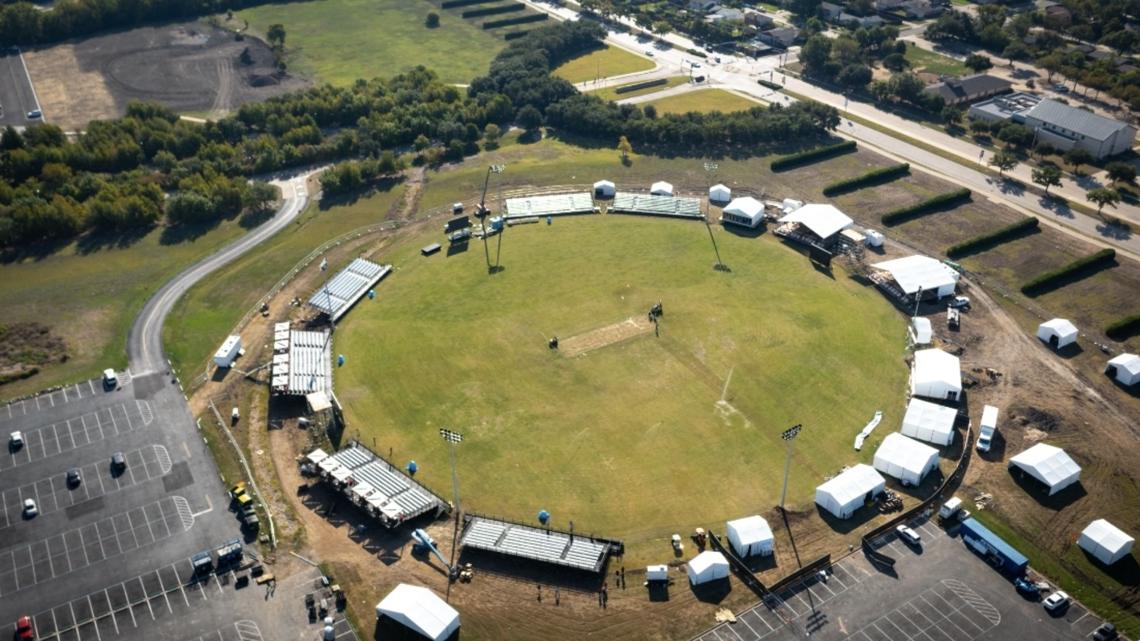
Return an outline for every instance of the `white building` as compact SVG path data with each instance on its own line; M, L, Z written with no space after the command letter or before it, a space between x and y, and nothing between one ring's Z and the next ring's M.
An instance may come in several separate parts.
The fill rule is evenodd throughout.
M926 474L938 467L938 452L935 448L925 445L896 432L888 434L874 455L873 463L876 470L899 479L905 485L919 485Z
M764 219L764 204L750 196L735 198L722 210L722 221L750 228L757 228Z
M1099 519L1090 523L1082 532L1078 541L1080 547L1105 565L1111 565L1130 554L1135 539L1104 519Z
M926 349L915 352L910 384L912 395L942 400L957 401L962 391L962 385L959 359L955 356L938 349Z
M1128 386L1140 383L1140 355L1124 353L1117 356L1109 360L1106 366L1105 373L1122 384Z
M829 204L809 203L797 208L783 216L779 221L786 224L795 223L800 231L806 230L816 239L819 244L826 246L834 242L839 232L853 225L853 220L837 208Z
M912 297L920 294L924 297L934 296L941 298L954 294L960 275L956 270L935 259L918 255L872 264L873 268L888 272L903 293Z
M386 617L393 620L412 631L434 641L441 641L450 637L460 626L459 613L428 588L401 583L375 607L378 620Z
M1011 121L1024 126L1033 131L1038 142L1045 142L1063 151L1078 148L1085 149L1099 160L1131 149L1137 133L1136 129L1126 123L1056 101L1027 93L1015 93L974 104L969 110L968 117L989 122L1000 121Z
M213 359L217 366L223 368L229 368L240 354L242 349L241 340L240 336L236 335L229 335L216 352Z
M864 464L856 464L833 478L818 486L816 490L815 503L838 518L845 519L853 515L856 511L885 490L885 479L871 466Z
M731 200L731 189L723 184L718 184L710 187L708 197L711 202L726 203Z
M594 197L599 198L612 198L616 193L616 186L614 182L607 180L599 180L593 184Z
M922 346L932 344L933 334L932 324L929 318L923 317L912 317L909 329L909 338L913 346Z
M937 445L943 446L951 444L954 438L954 428L957 412L954 408L944 406L917 398L912 398L909 403L900 430L903 435Z
M650 191L651 195L666 196L674 196L674 188L672 184L664 181L659 181L652 184Z
M754 555L771 555L774 551L774 537L768 522L762 517L755 515L727 522L726 527L726 535L737 555L744 558Z
M703 551L687 563L686 568L690 583L694 586L713 581L727 578L729 574L729 563L722 553L713 551Z
M1069 486L1078 482L1081 469L1069 456L1063 449L1043 443L1039 443L1011 458L1009 462L1010 467L1015 467L1025 472L1048 487L1050 496L1059 492Z
M1039 325L1037 332L1037 337L1055 350L1059 350L1077 341L1079 331L1069 320L1060 318L1054 318Z

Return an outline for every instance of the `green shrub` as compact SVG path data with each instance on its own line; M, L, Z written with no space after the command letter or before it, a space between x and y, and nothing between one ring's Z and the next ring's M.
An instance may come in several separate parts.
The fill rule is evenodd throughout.
M1140 333L1140 313L1136 313L1122 318L1108 325L1105 330L1106 334L1111 338L1115 340L1122 341L1127 339Z
M699 57L703 59L707 59L708 55L704 52L700 50L694 49L688 49L687 52L688 54Z
M956 244L947 249L946 254L952 258L957 258L984 250L1038 229L1039 219L1032 217L1027 217L1015 223L986 234L979 235Z
M535 14L487 22L482 25L483 30L488 30L508 26L544 21L548 19L548 15L544 13L540 14Z
M487 7L465 11L461 13L461 17L466 19L522 11L525 9L525 5L518 3L513 3L508 5Z
M481 4L487 4L498 1L496 0L446 0L440 5L444 9L449 9L469 6Z
M881 218L882 223L889 226L893 226L924 215L949 208L970 200L971 196L970 190L966 188L940 194L931 198L909 206L897 209L885 214Z
M758 79L757 81L760 85L770 89L777 90L781 90L782 86L777 83L762 79Z
M909 163L902 164L876 169L855 177L835 182L823 188L823 194L829 196L838 195L876 184L889 181L909 173Z
M532 32L526 30L516 31L509 32L503 35L504 40L509 41L516 39L521 38L527 35Z
M1063 286L1071 280L1085 276L1115 264L1115 250L1110 248L1101 250L1072 262L1060 268L1043 273L1025 283L1021 288L1022 293L1028 296L1033 297Z
M614 91L617 94L622 94L652 87L666 85L669 79L663 78L651 80L617 87Z
M770 165L771 170L775 172L782 171L832 157L855 150L857 145L852 139L838 143L819 147L780 157L772 161Z

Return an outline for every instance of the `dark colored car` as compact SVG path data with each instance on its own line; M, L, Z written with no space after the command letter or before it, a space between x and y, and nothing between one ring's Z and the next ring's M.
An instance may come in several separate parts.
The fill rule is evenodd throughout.
M1014 583L1016 589L1018 593L1027 598L1036 600L1040 595L1040 589L1033 583L1023 578L1017 578Z
M79 468L73 468L69 469L67 473L66 480L68 487L74 488L81 484L82 478Z
M112 471L118 473L126 469L126 464L124 455L121 451L113 453L111 460L111 465Z
M1118 638L1118 633L1114 625L1111 623L1106 622L1095 630L1092 636L1093 641L1112 641Z

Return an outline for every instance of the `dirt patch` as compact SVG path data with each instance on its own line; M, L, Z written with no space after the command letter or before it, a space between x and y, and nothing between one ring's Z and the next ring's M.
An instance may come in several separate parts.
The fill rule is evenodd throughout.
M154 101L181 112L208 112L213 116L220 116L247 102L263 100L308 85L305 80L277 74L273 53L265 43L247 36L237 41L235 34L202 23L190 22L111 33L25 53L26 62L46 117L67 130L82 129L91 120L122 116L129 101Z
M653 332L655 325L646 317L632 317L625 320L559 341L559 352L564 356L570 358L576 357L597 349L633 338L637 336Z
M0 386L5 383L30 377L38 372L40 366L50 363L65 362L69 357L67 345L63 338L53 333L50 327L36 322L22 322L5 325L0 324Z

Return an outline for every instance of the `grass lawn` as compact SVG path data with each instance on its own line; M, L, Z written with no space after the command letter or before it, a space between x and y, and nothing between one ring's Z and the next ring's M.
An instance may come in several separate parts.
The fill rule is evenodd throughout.
M619 94L616 90L621 87L636 83L631 83L602 89L591 92L604 100L614 101L659 92L685 83L689 80L687 76L675 76L666 78L666 84L640 89Z
M961 62L947 56L923 49L908 42L905 56L914 71L923 71L934 74L955 76L967 74L971 71Z
M554 74L570 82L575 83L653 69L656 64L651 60L617 47L605 46L568 61L556 68Z
M270 24L282 23L286 30L286 48L289 53L288 62L293 70L321 81L343 86L360 78L389 77L420 64L435 70L445 82L463 84L486 72L493 56L505 46L505 42L455 14L443 11L423 0L410 0L398 3L385 3L372 0L324 0L317 2L297 2L263 5L238 12L237 18L247 20L252 31L263 38ZM441 26L435 29L425 28L424 22L428 12L434 10L441 14Z
M897 406L908 375L902 360L904 319L874 291L836 271L834 278L811 269L805 257L769 236L750 238L714 229L730 273L712 271L713 256L703 224L614 215L571 218L511 228L503 238L503 272L489 277L478 241L463 253L422 258L418 248L440 236L435 228L404 239L380 257L397 271L338 326L335 351L347 355L347 365L337 370L337 395L346 407L349 435L393 449L397 460L416 459L420 480L442 491L449 487L448 455L436 429L451 425L467 435L459 461L466 508L529 521L541 507L552 511L559 526L572 518L578 531L603 533L643 541L769 507L777 500L782 474L781 430L800 421L811 427L800 436L789 504L810 507L815 485L847 464L869 459L875 445L853 452L850 439L876 410ZM569 337L643 315L656 300L665 303L660 338L650 333L570 358L546 348L549 336ZM719 403L728 378L727 405Z
M659 114L694 112L709 112L718 111L725 112L742 111L763 105L761 103L721 89L702 89L659 99L651 102L657 109Z

